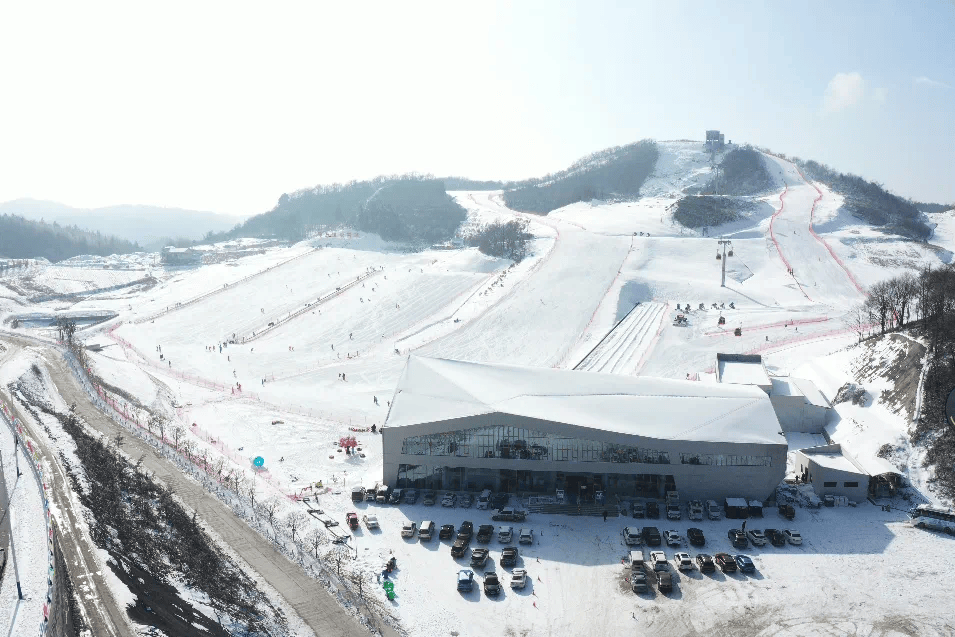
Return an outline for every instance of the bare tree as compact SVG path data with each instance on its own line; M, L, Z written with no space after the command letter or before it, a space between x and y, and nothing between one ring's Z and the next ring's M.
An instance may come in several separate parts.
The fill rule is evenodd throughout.
M177 425L172 428L171 434L176 450L179 450L180 446L180 442L185 438L186 432L185 428L180 425Z
M260 502L260 511L266 518L270 526L274 526L274 521L276 513L279 508L279 502L276 497L272 497Z
M865 334L869 327L869 318L864 304L860 303L851 308L844 318L844 322L851 331L856 333L860 342Z
M217 480L220 482L222 481L222 475L226 465L226 461L224 457L220 456L215 461L212 468L215 472Z
M314 557L318 560L318 555L319 547L327 544L328 540L327 535L317 527L314 527L309 530L304 539L313 552Z
M306 523L307 517L300 511L294 510L285 517L285 527L290 531L292 537L292 541L295 542L297 531Z

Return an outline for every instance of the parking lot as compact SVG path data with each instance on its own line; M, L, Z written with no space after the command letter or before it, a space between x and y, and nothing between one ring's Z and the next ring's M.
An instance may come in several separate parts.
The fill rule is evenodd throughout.
M863 503L857 508L796 509L796 518L790 523L773 509L746 521L746 529L794 529L802 533L802 545L732 547L727 531L741 526L742 520L701 521L653 519L532 514L522 523L491 521L493 510L440 506L424 506L420 497L414 505L353 504L345 493L340 495L343 522L345 510L376 514L381 528L371 532L363 527L354 532L358 558L366 569L380 576L385 560L395 556L398 568L389 575L395 590L394 606L406 629L413 635L529 635L603 634L611 631L653 629L662 634L793 635L832 634L833 626L853 626L846 634L905 634L951 634L955 619L950 600L955 597L955 588L946 575L954 565L951 537L909 527L905 514ZM648 593L637 595L630 588L627 559L632 549L664 551L673 581L673 592L660 593L654 585ZM749 573L679 571L672 561L676 552L687 552L694 561L698 553L748 555L755 569ZM493 524L496 532L487 545L473 540L461 558L451 557L453 538L438 539L440 526L452 523L457 531L465 520L472 522L476 534L480 525ZM682 538L678 546L627 546L622 533L625 526L656 526L662 534L671 529ZM520 555L515 567L527 569L527 584L520 590L508 586L513 568L500 566L500 557L505 546L518 547ZM420 523L434 521L436 533L431 541L400 537L405 522ZM503 590L495 597L486 596L482 586L485 573L497 573ZM466 594L456 590L459 570L474 570L474 588ZM471 548L487 548L490 552L484 568L470 567ZM686 539L688 528L699 528L705 536L705 546L691 546ZM514 526L513 542L503 545L496 536L500 525ZM533 544L517 544L517 532L522 527L534 530Z

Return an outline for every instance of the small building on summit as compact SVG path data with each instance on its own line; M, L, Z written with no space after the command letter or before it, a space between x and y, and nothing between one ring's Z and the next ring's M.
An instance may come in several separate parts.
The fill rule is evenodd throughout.
M203 255L202 251L191 248L179 248L171 246L162 247L161 254L161 263L164 265L176 266L201 265Z
M715 384L568 370L477 363L410 356L402 374L382 431L384 480L389 486L456 490L552 493L557 489L583 497L601 490L608 495L660 498L673 489L688 499L722 499L729 497L766 500L785 476L787 447L767 393L753 386Z

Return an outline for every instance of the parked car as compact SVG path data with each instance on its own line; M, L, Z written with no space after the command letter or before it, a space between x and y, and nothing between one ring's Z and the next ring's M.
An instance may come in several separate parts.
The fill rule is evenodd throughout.
M496 493L491 496L490 500L490 504L492 509L500 509L506 506L510 499L510 494L506 493Z
M682 538L678 532L674 530L666 530L664 534L667 546L680 546L682 543Z
M500 562L501 566L512 566L516 565L520 553L516 547L505 547L502 551Z
M504 507L492 515L492 521L512 521L521 522L526 519L526 512L522 510L518 510L511 507Z
M669 567L666 557L665 551L652 551L650 554L649 563L654 571L665 570Z
M675 504L669 504L666 506L667 518L669 520L678 520L682 519L682 511L679 504L673 503Z
M356 512L350 512L346 514L346 522L350 529L355 530L359 528L359 520Z
M705 573L714 572L716 567L713 558L707 554L701 553L696 556L696 562L701 573Z
M645 518L647 513L647 508L645 502L634 502L632 505L632 518Z
M644 528L643 526L642 533L645 543L649 546L660 546L662 541L661 535L659 531L656 527L649 526Z
M473 548L471 552L470 566L483 569L488 559L489 551L484 548Z
M485 575L484 582L484 591L487 596L497 596L501 591L501 586L497 574L494 572L490 572Z
M736 572L737 566L733 557L725 553L717 553L714 558L716 565L725 573L729 573Z
M748 556L744 555L737 555L735 559L736 564L740 572L746 573L755 572L755 566L752 560Z
M527 573L525 569L515 568L512 572L510 583L511 588L522 589L525 587L527 578Z
M627 558L628 565L631 570L643 570L645 560L644 555L642 550L631 550Z
M667 593L672 592L673 588L671 573L664 571L659 571L656 573L658 590L662 593Z
M451 524L445 524L440 527L439 535L439 539L451 539L455 534L455 526Z
M785 534L776 529L765 529L764 534L768 540L773 546L780 547L785 545L787 541Z
M411 537L415 537L417 532L417 523L409 521L405 523L402 527L401 532L401 536L407 538Z
M802 545L802 540L801 536L799 532L791 529L784 530L785 535L790 544L797 545Z
M376 497L378 488L380 486L377 482L372 486L368 487L364 489L365 501L374 502Z
M748 539L741 529L729 529L727 534L734 548L748 548Z
M494 525L481 525L478 529L477 533L476 538L479 543L489 543L493 537L494 529Z
M650 501L646 503L646 517L649 518L657 519L660 517L659 504L654 501Z
M390 496L390 488L386 485L381 485L378 489L376 495L376 502L379 504L387 504Z
M511 526L500 526L498 532L498 541L503 544L509 544L512 540L513 530Z
M389 498L389 504L393 504L396 505L401 503L404 493L404 489L395 489L391 494Z
M473 588L474 572L468 569L463 569L458 571L457 582L457 590L460 592L471 592Z
M704 507L702 502L698 500L691 500L687 506L688 518L693 521L703 521Z
M451 548L451 553L452 557L457 558L463 557L465 554L469 545L469 541L461 539L456 539Z
M469 508L473 505L474 499L473 495L465 494L459 497L459 505L464 508Z
M625 544L629 546L638 545L642 543L642 536L639 528L635 527L631 527L627 526L622 530L622 534Z
M434 535L435 529L435 522L426 520L420 524L418 533L419 541L430 541Z
M687 538L689 542L692 546L705 546L705 537L702 530L698 528L689 528L687 531Z
M414 489L409 489L405 492L404 499L405 503L412 505L416 503L418 495L417 491Z
M423 504L427 506L431 506L435 504L437 495L434 490L425 490L423 496Z
M466 539L469 543L473 535L473 523L469 521L464 521L461 525L458 530L457 539Z
M677 567L678 570L693 570L694 566L693 562L689 554L685 552L677 552L674 556L674 563Z
M643 571L633 570L628 578L633 592L640 594L649 592L649 586L646 575Z
M362 486L357 486L352 488L351 494L351 498L353 503L358 503L364 501L365 495L365 490Z
M795 515L795 510L793 506L787 504L783 504L778 507L779 514L783 517L790 521L794 519Z
M766 537L761 530L757 529L746 529L746 536L753 545L754 546L766 546Z
M519 544L533 544L534 539L532 530L528 528L521 528L519 534Z
M453 493L447 493L442 497L441 504L444 507L455 507L457 503L457 496Z
M376 515L363 515L362 519L367 529L379 529L379 524Z
M491 497L492 495L490 489L484 489L479 495L477 499L477 508L485 510L489 508L491 501Z
M721 510L719 505L716 501L712 500L708 500L706 503L706 510L707 516L709 520L719 520L721 517Z

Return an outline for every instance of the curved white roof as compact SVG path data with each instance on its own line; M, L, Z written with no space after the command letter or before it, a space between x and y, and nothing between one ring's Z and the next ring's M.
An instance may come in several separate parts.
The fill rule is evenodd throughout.
M661 439L786 445L768 395L756 386L709 384L691 381L625 376L613 374L468 362L411 356L399 381L386 426L398 427L494 413L510 414L625 434Z

